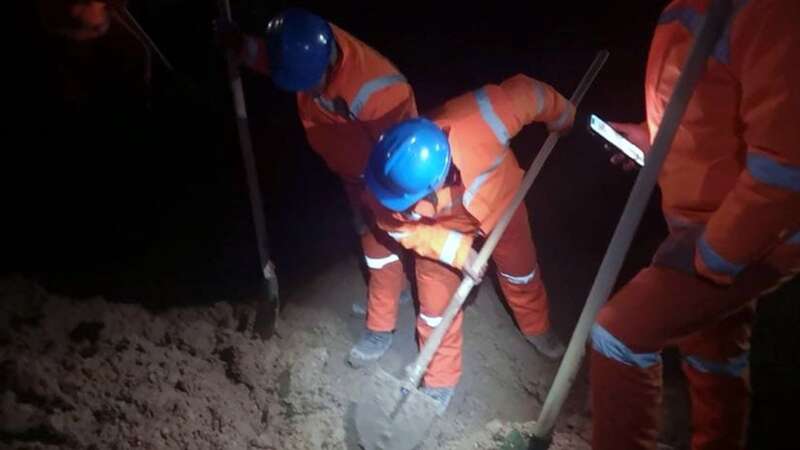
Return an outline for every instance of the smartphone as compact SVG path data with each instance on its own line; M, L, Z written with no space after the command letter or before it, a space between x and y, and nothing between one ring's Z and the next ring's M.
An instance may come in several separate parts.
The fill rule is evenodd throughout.
M609 125L597 116L592 113L589 120L589 126L591 131L605 139L630 158L636 162L639 166L643 166L645 160L643 151L620 134Z

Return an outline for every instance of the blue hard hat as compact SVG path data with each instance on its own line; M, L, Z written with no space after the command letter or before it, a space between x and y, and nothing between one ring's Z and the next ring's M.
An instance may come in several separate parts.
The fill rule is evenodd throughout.
M423 118L415 118L398 123L384 133L371 152L365 175L366 186L382 205L393 211L404 211L440 187L449 171L451 161L450 148L447 136L435 123Z
M316 15L302 9L292 8L284 11L269 21L266 30L266 48L271 77L278 87L287 91L303 91L314 87L320 82L329 65L332 49L335 44L333 32L328 22Z

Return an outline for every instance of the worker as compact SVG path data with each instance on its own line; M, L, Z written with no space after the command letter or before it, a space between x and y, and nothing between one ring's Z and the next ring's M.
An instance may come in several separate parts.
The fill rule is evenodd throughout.
M228 32L222 36L232 47L238 47L244 64L257 72L269 75L276 86L283 90L296 93L298 112L310 145L324 160L330 169L340 177L351 205L369 273L366 330L351 351L348 360L355 367L379 359L391 346L399 299L402 293L409 299L401 258L401 248L382 231L376 228L361 200L364 185L361 177L371 148L382 130L400 121L417 116L416 104L411 86L393 64L379 53L344 30L305 10L290 8L269 21L263 36L245 36ZM234 28L230 23L217 23L222 31Z
M104 1L90 0L37 0L37 6L44 28L50 32L74 41L89 41L103 36L109 31L112 22L111 11L114 7L124 7L126 2L119 0L112 2L108 0Z
M47 35L44 60L49 63L48 74L66 106L73 112L82 111L87 105L109 101L126 103L132 106L148 106L152 88L151 83L153 70L150 49L141 35L129 22L126 8L127 0L37 0L35 4L41 26Z
M476 237L489 235L520 188L523 172L509 146L509 140L530 122L546 122L550 130L563 131L571 127L575 112L574 106L547 84L522 75L516 75L497 85L491 84L448 101L429 117L407 120L387 130L372 152L365 176L369 193L368 200L377 218L378 224L403 246L416 253L415 268L420 307L416 326L421 346L441 321L444 310L460 282L459 272L469 268L477 255L472 246ZM500 285L523 335L540 353L557 360L565 349L549 327L547 294L539 271L525 204L516 209L492 256L497 267ZM462 316L459 312L434 357L423 380L422 390L439 403L439 414L443 413L452 397L461 374ZM476 268L466 273L478 281L484 268Z
M661 351L667 345L678 345L691 399L692 450L744 449L749 407L748 351L757 293L800 273L800 127L796 126L800 111L800 29L800 4L795 0L734 1L733 15L710 57L685 112L659 177L663 210L670 234L654 256L652 265L639 273L602 308L591 333L590 365L594 449L655 449L659 425L662 378ZM646 120L643 124L614 124L615 128L647 152L657 131L684 64L709 7L711 0L674 0L661 13L652 41L645 80ZM758 270L767 274L759 289L744 287Z

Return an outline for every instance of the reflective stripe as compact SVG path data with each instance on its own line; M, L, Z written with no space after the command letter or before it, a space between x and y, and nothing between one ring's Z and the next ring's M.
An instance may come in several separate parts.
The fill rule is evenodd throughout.
M786 243L794 245L800 245L800 230L786 240Z
M698 240L698 248L700 256L707 267L717 273L731 276L735 276L744 269L745 266L731 262L725 259L714 250L707 241L703 235Z
M442 321L444 319L440 316L436 317L425 316L427 315L420 313L419 316L421 320L431 327L435 327L439 325Z
M701 27L706 16L692 8L686 7L676 7L664 11L659 18L658 23L660 25L664 25L673 22L679 22L693 34L695 34Z
M800 167L778 163L765 155L752 152L749 152L747 156L747 169L753 178L765 184L789 190L793 192L800 192Z
M388 235L395 240L398 241L403 239L411 234L411 232L405 231L396 231L394 232L387 232Z
M658 24L662 25L677 21L689 30L691 34L696 36L699 31L705 19L705 15L690 7L674 7L663 12L659 19ZM730 30L732 21L736 14L749 0L735 0L733 10L731 17L713 51L712 56L720 62L726 64L730 64Z
M485 122L489 125L498 141L504 146L508 146L509 134L502 120L498 117L493 108L485 89L481 88L474 93L476 97L481 115Z
M741 377L749 364L749 355L747 351L741 354L724 362L709 361L696 356L689 355L685 357L687 364L699 372L734 377Z
M540 83L534 80L534 94L535 100L537 104L537 107L535 115L538 116L543 111L544 107L544 99L545 95L544 90Z
M320 95L314 97L314 99L317 103L319 105L324 109L333 114L337 114L337 112L333 101L332 100Z
M551 124L555 129L559 129L563 128L565 123L567 119L570 115L570 105L568 104L556 120L556 121Z
M509 281L512 284L519 285L523 285L528 283L532 281L535 275L536 271L534 270L527 275L519 276L515 276L511 275L501 272L499 274Z
M394 84L405 83L406 81L405 77L401 74L395 74L378 77L367 82L361 87L351 103L351 112L357 117L360 115L361 111L370 99L371 95L378 91Z
M440 261L448 265L452 265L455 259L463 234L459 232L454 231L450 231L446 239L439 257Z
M498 156L491 166L484 171L472 181L464 193L462 198L462 202L465 207L469 206L480 188L488 178L500 165L503 161L507 153L503 153L502 155Z
M381 258L372 258L365 255L366 265L367 263L368 268L373 269L381 269L392 262L399 261L399 257L394 254L389 255L389 256Z
M684 229L702 227L705 225L696 222L692 222L687 219L678 216L670 215L665 215L666 222L671 229Z
M593 349L610 359L612 359L626 365L642 368L647 368L661 363L661 357L659 353L635 353L600 325L595 323L592 328L591 337Z

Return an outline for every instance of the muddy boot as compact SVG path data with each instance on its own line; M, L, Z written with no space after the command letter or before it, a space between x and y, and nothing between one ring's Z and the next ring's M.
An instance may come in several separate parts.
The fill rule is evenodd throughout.
M550 329L542 334L534 336L526 336L526 340L535 347L538 352L549 359L554 360L561 358L565 352L565 348L563 344L555 334Z
M392 332L375 332L367 329L364 333L361 338L351 350L348 359L348 363L354 367L361 367L371 362L377 361L389 348L392 342Z
M365 317L367 313L367 307L366 303L353 303L352 306L351 314L356 317Z
M420 388L421 392L427 395L437 402L438 405L436 410L437 416L442 416L445 412L454 394L455 387L426 387L424 386Z

